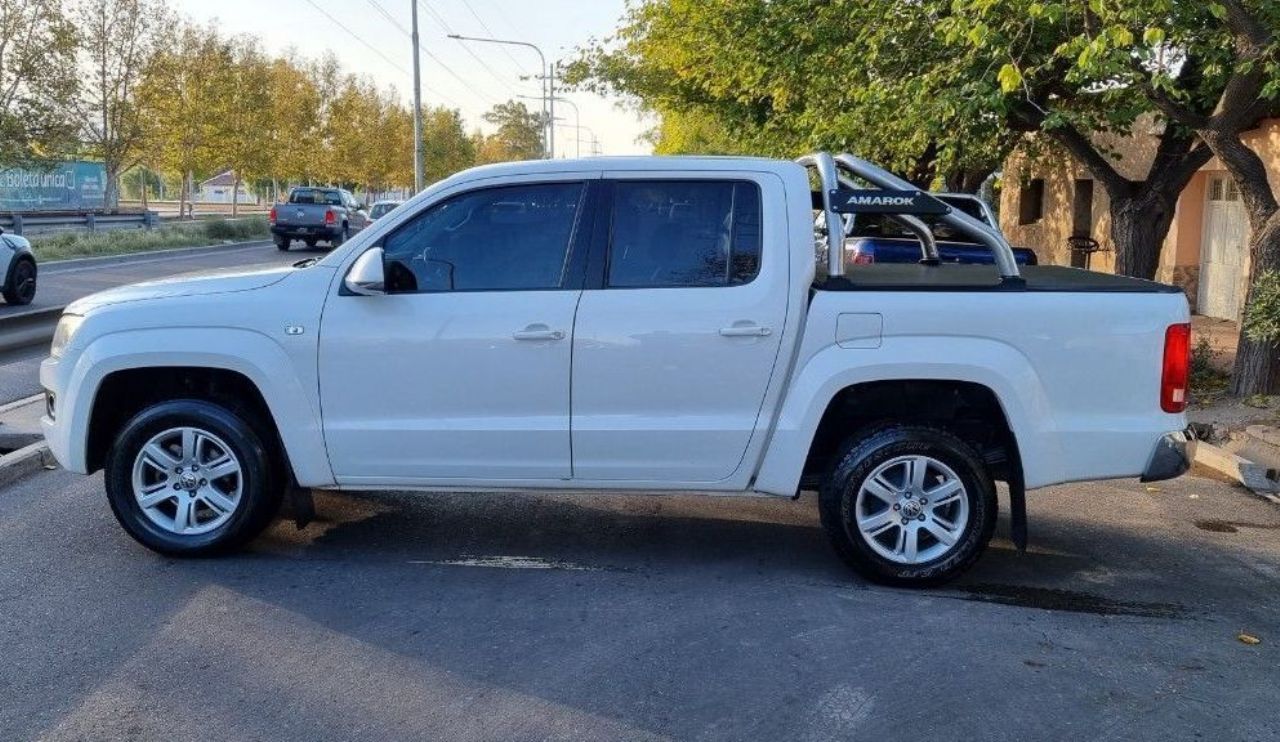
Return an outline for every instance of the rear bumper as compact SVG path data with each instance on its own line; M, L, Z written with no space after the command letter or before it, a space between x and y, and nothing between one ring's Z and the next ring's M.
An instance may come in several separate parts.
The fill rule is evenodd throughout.
M340 232L340 226L331 226L272 225L270 230L273 235L293 239L307 239L330 240L339 236Z
M1187 447L1192 437L1189 431L1166 434L1160 438L1149 457L1147 465L1139 480L1143 482L1150 482L1171 479L1184 474L1191 466Z

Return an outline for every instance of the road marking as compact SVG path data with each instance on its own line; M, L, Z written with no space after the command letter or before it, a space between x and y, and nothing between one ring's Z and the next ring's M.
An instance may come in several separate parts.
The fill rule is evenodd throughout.
M538 557L495 555L489 556L466 557L454 560L409 560L410 564L511 569L589 571L603 571L603 568L577 564L570 562L550 560Z

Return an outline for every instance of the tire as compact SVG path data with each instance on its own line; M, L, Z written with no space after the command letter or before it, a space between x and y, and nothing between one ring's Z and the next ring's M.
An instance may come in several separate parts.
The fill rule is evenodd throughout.
M10 305L26 305L31 303L35 297L37 282L37 267L35 261L26 256L16 259L1 293L6 303Z
M909 587L924 587L944 583L968 569L983 553L994 531L998 508L994 483L976 450L946 430L925 425L888 425L870 428L846 442L819 492L820 519L838 555L860 575L877 583ZM911 473L920 470L924 471L911 481ZM861 528L855 521L855 515L866 525ZM932 503L927 503L930 492L935 493Z
M287 251L290 247L290 238L280 236L276 236L274 240L277 248L282 251Z
M308 238L304 240L304 243L308 249L314 249L319 241L314 238Z
M286 480L282 468L261 436L244 416L218 404L200 400L172 400L149 406L126 423L107 455L104 478L110 507L122 527L137 541L156 552L173 556L204 556L232 551L256 537L271 521L279 509ZM213 471L230 471L224 453L232 456L239 470L213 479L199 479ZM198 430L203 436L192 435L193 446L188 446L183 430ZM153 505L147 506L135 486L150 494ZM163 459L164 472L156 464Z
M349 226L345 223L343 223L341 230L338 235L331 239L330 242L331 248L336 248L342 245L348 240L350 235Z

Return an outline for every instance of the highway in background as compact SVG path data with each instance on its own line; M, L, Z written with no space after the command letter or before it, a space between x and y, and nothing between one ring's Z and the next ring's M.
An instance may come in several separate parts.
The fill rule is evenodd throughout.
M0 304L0 340L8 328L22 324L39 312L47 314L50 333L57 309L77 299L109 288L182 274L217 269L266 265L286 265L305 258L323 255L327 251L298 249L280 253L269 240L235 245L165 251L44 263L39 266L38 290L35 301L27 307L12 307ZM0 404L39 393L38 364L47 354L47 340L19 348L11 348L0 353Z

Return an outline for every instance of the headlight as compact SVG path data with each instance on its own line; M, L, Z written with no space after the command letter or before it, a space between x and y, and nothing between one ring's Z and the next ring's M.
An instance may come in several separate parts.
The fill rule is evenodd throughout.
M71 341L84 320L84 316L63 313L56 327L53 338L50 352L52 357L60 357Z

